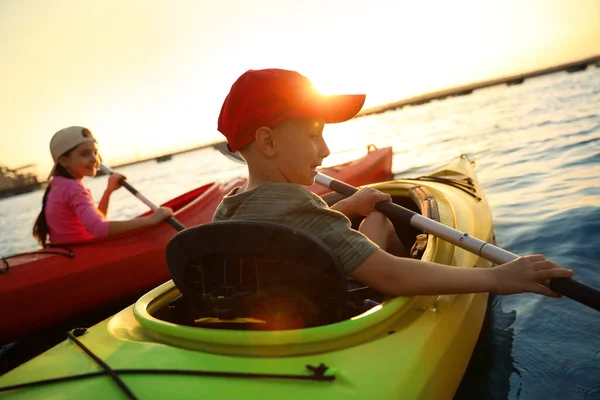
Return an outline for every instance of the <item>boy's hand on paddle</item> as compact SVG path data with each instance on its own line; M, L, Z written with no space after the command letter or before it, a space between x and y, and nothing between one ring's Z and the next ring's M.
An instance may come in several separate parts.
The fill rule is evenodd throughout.
M343 206L349 213L344 212L345 215L356 214L366 216L375 210L375 204L379 202L392 200L390 195L369 187L363 188L351 196L339 202L344 202Z
M561 294L553 291L547 287L541 284L547 284L549 279L558 278L568 278L573 276L573 271L568 269L563 268L548 260L543 255L535 254L521 257L507 263L497 266L492 269L495 279L495 288L494 293L503 294L513 294L525 292L535 293L557 298L561 297Z
M165 207L159 207L152 215L152 217L156 223L160 223L161 222L167 218L173 215L173 211L171 208Z
M126 179L127 178L123 175L119 173L114 173L109 176L108 180L107 189L106 189L108 192L112 192L118 189L122 186L120 182L118 182L122 179Z

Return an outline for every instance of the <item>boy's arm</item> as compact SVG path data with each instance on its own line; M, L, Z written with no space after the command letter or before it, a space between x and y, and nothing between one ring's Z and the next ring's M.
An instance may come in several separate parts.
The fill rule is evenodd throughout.
M337 211L345 215L349 218L354 215L361 215L366 216L374 210L374 207L377 202L386 201L391 201L391 197L390 195L369 187L361 188L361 189L353 195L339 201L330 207L330 209Z
M343 214L347 217L349 218L351 217L353 213L353 209L343 200L341 200L330 207L331 210L334 210L339 212Z
M382 250L378 249L354 270L349 274L355 279L383 293L395 296L428 295L492 292L502 294L510 294L528 292L542 294L552 297L560 297L559 294L540 284L547 279L573 276L572 271L561 268L539 255L526 256L493 268L466 268L454 267L407 258L396 257Z

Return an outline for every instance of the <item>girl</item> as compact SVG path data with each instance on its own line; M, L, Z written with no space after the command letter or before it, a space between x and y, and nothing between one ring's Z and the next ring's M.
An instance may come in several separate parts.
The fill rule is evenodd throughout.
M42 203L42 209L34 225L33 234L42 247L48 247L48 237L51 242L71 242L118 234L158 224L173 214L171 209L162 207L149 216L123 221L109 221L105 219L111 194L121 186L119 182L125 176L118 174L110 175L107 187L97 208L95 206L89 190L83 184L82 180L84 176L94 177L99 167L99 159L96 141L89 130L83 127L73 126L58 131L51 139L50 150L55 164L49 176L52 180L45 192Z

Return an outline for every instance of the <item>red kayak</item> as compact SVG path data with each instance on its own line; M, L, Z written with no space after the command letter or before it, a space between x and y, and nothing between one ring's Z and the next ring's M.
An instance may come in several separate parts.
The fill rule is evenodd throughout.
M76 316L125 299L133 295L140 294L170 279L165 260L165 246L176 231L166 223L125 234L75 243L67 243L3 258L0 270L0 344L16 340L23 335L69 321ZM244 179L240 178L226 183L220 182L205 185L173 199L163 205L174 209L174 217L187 227L210 222L216 208L225 194L244 183ZM370 149L368 155L349 163L322 170L322 172L356 186L391 179L392 148ZM317 186L309 188L320 195L328 190Z

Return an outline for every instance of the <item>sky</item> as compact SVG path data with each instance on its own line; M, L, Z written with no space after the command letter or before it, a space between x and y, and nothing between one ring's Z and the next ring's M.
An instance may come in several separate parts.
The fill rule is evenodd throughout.
M436 1L392 0L163 0L0 0L0 164L13 168L32 162L38 166L32 171L43 177L50 170L52 162L48 147L51 136L64 126L79 125L88 127L96 135L105 164L118 163L221 140L216 128L218 115L227 92L238 76L248 69L273 68L295 69L308 77L324 93L367 93L365 108L448 87L541 68L600 54L600 0L440 0Z

